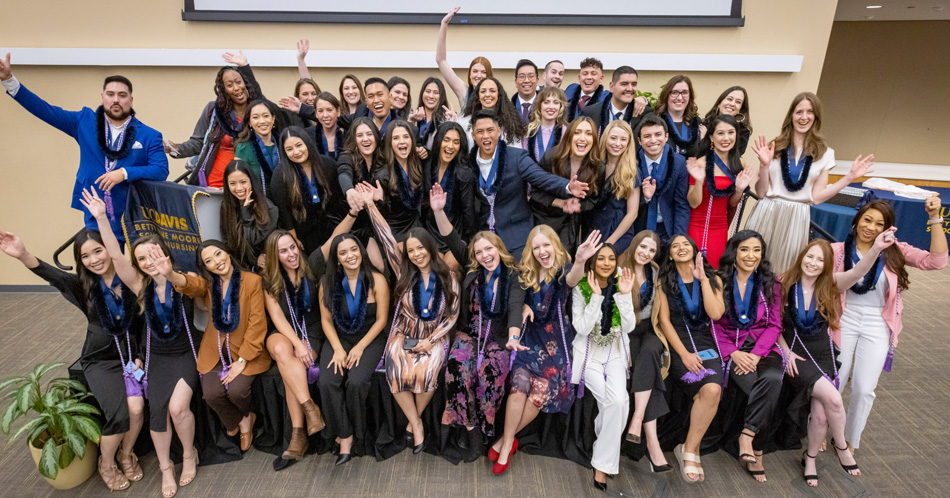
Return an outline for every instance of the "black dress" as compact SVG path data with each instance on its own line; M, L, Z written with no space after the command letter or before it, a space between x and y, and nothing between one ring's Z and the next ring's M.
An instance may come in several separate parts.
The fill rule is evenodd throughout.
M567 214L560 208L553 206L553 202L557 197L540 189L532 189L529 203L534 216L536 225L545 224L551 227L558 235L566 250L572 254L576 249L579 243L578 239L581 226L581 218L593 215L592 211L604 208L600 198L605 194L605 185L598 185L598 194L594 195L589 192L585 198L580 200L580 213ZM556 153L555 149L549 149L542 158L540 165L546 172L556 174ZM604 176L604 166L601 162L596 176L602 183Z
M670 321L678 336L687 350L693 353L710 349L718 351L718 347L712 335L709 318L706 314L701 292L699 303L700 314L699 318L694 320L689 317L684 298L677 286L668 296ZM722 385L723 366L719 357L703 361L704 367L715 372L696 382L688 383L682 380L682 376L689 372L679 355L672 351L669 372L669 377L682 385L685 393L690 399L697 394L703 385L712 383ZM695 279L691 282L686 284L688 291L692 294L694 285L701 285Z
M466 244L474 232L477 223L475 215L475 179L472 169L456 160L451 163L447 168L441 179L438 177L439 169L439 157L434 151L432 156L423 164L423 193L425 200L422 206L422 217L424 227L433 235L440 234L433 212L429 206L429 193L434 184L439 183L446 194L446 204L444 208L444 212L454 228ZM450 250L445 241L440 243L440 252L444 253Z
M198 391L199 379L196 363L196 354L203 332L195 328L193 321L193 300L173 290L171 314L168 318L169 330L165 332L154 303L155 287L153 283L151 289L147 289L144 300L147 337L140 342L139 357L145 361L147 386L146 396L149 402L149 429L156 432L163 432L167 430L167 416L170 399L179 380L184 380L194 393Z
M137 351L137 337L142 327L142 321L134 307L134 298L132 304L125 302L127 313L131 311L134 315L128 334L111 335L102 324L97 309L89 310L86 304L86 297L78 276L59 270L40 260L39 266L30 270L57 289L72 304L81 310L88 320L86 336L79 361L86 381L101 410L104 421L101 432L103 436L122 434L129 431L130 425L125 379L123 372L123 360L129 362L128 351ZM118 348L122 348L121 354Z
M336 162L332 158L325 156L318 156L329 185L320 186L319 200L313 203L307 187L298 176L298 184L306 213L305 220L297 221L293 216L290 201L290 192L294 185L288 185L280 173L283 168L293 168L297 170L299 166L282 162L275 171L268 194L278 209L278 227L287 230L295 230L298 239L307 251L312 251L323 244L346 214L346 201L340 189Z
M396 178L391 178L388 169L381 169L378 173L378 178L384 193L384 202L377 204L381 213L387 221L394 237L397 242L403 242L409 229L422 226L420 208L423 198L427 198L427 193L423 192L422 185L412 190L409 179L409 175L405 175L405 181L401 166L397 163L392 167ZM395 194L391 188L392 182L395 182Z
M302 286L295 289L289 289L279 296L273 296L278 303L285 319L293 327L294 320L291 316L288 300L292 303L299 314L301 309L305 310L302 314L306 327L307 338L313 351L313 359L319 360L322 347L325 342L325 336L323 332L318 299L319 281L315 278L307 278L302 281L307 287L307 292L301 294ZM269 322L267 336L281 333ZM299 331L295 329L295 334L299 337ZM322 258L322 251L316 251ZM325 265L321 265L321 275ZM285 278L285 288L288 283Z

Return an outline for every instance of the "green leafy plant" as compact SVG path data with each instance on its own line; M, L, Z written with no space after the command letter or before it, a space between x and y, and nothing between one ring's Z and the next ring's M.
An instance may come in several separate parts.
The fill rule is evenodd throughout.
M635 97L644 97L647 101L650 106L655 109L657 105L660 92L645 91L647 92L637 90ZM664 84L659 87L661 91L666 85Z
M0 421L0 431L9 436L15 421L25 417L30 417L10 438L10 443L26 433L29 443L42 450L38 466L39 473L50 479L55 479L60 469L67 467L76 458L83 458L87 441L99 442L101 435L100 426L90 417L99 413L94 406L81 401L91 395L80 382L59 376L45 383L40 381L43 376L60 367L66 363L37 364L30 375L10 378L0 382L0 393L4 393L0 403L4 404Z

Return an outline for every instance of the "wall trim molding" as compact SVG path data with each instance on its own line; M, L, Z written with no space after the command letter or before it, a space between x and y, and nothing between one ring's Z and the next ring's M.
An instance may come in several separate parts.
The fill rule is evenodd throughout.
M495 68L514 69L519 59L528 58L541 65L552 59L562 60L568 68L578 67L580 60L588 56L599 57L608 71L623 65L631 65L641 71L742 72L792 73L801 71L803 55L616 53L516 52L480 52L456 51L448 53L448 61L455 68L465 68L475 56L486 56ZM13 47L0 50L11 52L13 65L70 66L220 67L223 63L221 53L236 49L93 48L56 48ZM436 69L433 51L311 50L308 55L308 63L313 67L336 68L387 68ZM253 66L293 68L296 60L296 50L266 50L250 49L244 51Z
M893 163L875 162L872 173L865 177L879 177L896 180L920 180L950 182L950 166L942 165L911 164L903 163ZM836 160L835 166L828 172L833 175L844 175L849 172L853 161L846 161Z
M49 285L0 285L0 293L9 292L16 292L20 293L27 292L41 292L45 293L50 292L58 292L55 288Z

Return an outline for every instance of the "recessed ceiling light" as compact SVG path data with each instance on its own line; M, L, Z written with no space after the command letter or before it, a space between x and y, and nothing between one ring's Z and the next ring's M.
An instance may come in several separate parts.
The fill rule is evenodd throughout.
M883 7L880 5L870 5L865 8L870 9L878 9Z

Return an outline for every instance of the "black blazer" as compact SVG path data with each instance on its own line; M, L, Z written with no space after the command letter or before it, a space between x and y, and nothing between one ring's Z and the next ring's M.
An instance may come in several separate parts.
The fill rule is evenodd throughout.
M583 110L582 115L589 117L594 121L598 136L600 136L605 128L610 122L608 114L609 104L608 106L609 99L597 103L587 105ZM653 108L649 104L639 116L632 116L633 110L633 103L627 105L622 118L626 122L633 128L634 136L637 136L637 128L642 118L648 114L653 112Z

